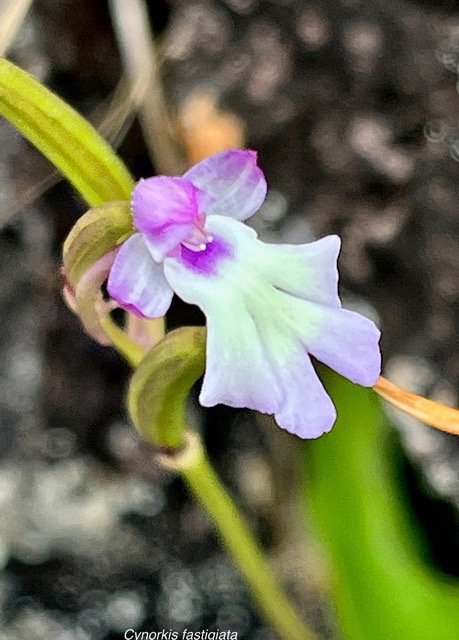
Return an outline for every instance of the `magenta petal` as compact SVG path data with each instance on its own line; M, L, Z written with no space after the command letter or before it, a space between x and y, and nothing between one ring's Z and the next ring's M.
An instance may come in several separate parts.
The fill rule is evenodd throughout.
M136 185L133 193L132 206L134 221L134 226L148 238L148 245L151 254L156 261L160 262L174 249L191 234L194 228L193 223L198 220L200 216L204 214L207 206L211 201L211 197L183 178L159 176L142 180Z
M189 181L179 177L158 176L139 181L134 189L132 201L132 207L135 227L141 232L154 233L159 229L171 224L188 224L193 222L200 213L205 213L205 206L212 200Z
M257 165L257 156L254 151L234 149L221 152L206 159L194 166L185 173L184 177L213 198L213 202L206 209L207 215L218 215L227 216L240 220L245 220L254 214L260 207L266 196L267 187L263 172Z
M162 265L155 264L145 244L141 234L135 234L123 243L115 259L109 275L107 287L110 296L114 299L123 307L137 315L154 318L164 316L171 303L173 291L165 279Z

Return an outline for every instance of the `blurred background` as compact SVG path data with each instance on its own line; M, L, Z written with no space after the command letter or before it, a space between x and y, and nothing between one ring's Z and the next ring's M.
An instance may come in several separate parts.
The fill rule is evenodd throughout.
M256 148L270 187L267 201L252 223L264 241L302 243L332 232L342 235L341 291L346 305L374 317L382 328L386 377L401 385L457 407L459 378L459 98L456 87L459 61L459 10L455 0L151 0L147 4L172 122L182 137L190 163L224 145ZM71 188L57 178L50 164L4 121L0 122L0 568L0 640L119 640L128 628L147 631L216 628L237 630L239 640L273 640L277 637L252 606L250 596L215 537L213 527L176 477L158 468L130 424L123 407L129 369L116 353L91 341L62 301L59 271L62 241L86 207ZM190 408L193 421L203 431L212 461L254 530L296 606L322 639L376 640L385 637L349 620L337 584L348 585L350 568L369 577L356 598L363 616L377 603L378 589L388 602L378 572L390 578L392 565L406 575L405 562L413 569L413 583L425 585L418 574L433 576L424 593L435 591L434 610L459 592L459 441L392 412L388 416L346 387L340 401L349 401L359 423L354 432L385 434L371 456L358 438L340 439L346 425L338 424L336 438L303 445L254 413L219 407L204 412L195 401ZM137 179L163 170L152 155L145 124L148 116L137 117L138 104L126 87L126 51L129 45L130 4L101 0L34 0L6 52L9 58L33 74L104 130ZM373 508L378 486L388 514L402 514L391 531L389 555L372 568L351 541L359 539L359 515ZM326 517L341 484L357 495L354 522ZM198 311L175 300L167 321L170 327L204 322ZM397 557L397 539L409 521L409 556ZM352 491L357 479L339 475L362 459L360 493ZM8 40L7 17L13 2L0 2L0 35ZM346 531L345 564L336 561L341 531ZM385 635L386 640L423 638L413 626L413 635ZM440 628L435 640L455 640ZM363 468L376 477L376 484L366 483ZM405 594L390 605L395 617ZM367 512L376 523L382 512Z

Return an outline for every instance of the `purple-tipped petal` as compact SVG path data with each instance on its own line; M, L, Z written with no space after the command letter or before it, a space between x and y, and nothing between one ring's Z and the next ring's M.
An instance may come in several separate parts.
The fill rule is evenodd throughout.
M250 217L258 210L265 199L267 187L263 172L256 164L257 156L254 151L236 149L220 152L206 159L189 169L183 176L197 187L208 194L213 198L213 202L208 205L206 211L207 215L215 215L228 216L238 220L244 220Z
M290 339L295 348L294 352L284 359L277 357L273 364L277 373L278 384L282 385L284 392L284 400L275 413L275 418L278 425L293 434L305 439L316 438L331 430L336 420L336 410L317 375L304 346L296 342L296 336L292 335Z
M151 254L156 262L160 262L183 241L191 234L195 228L194 224L204 213L212 198L195 186L189 181L182 178L161 176L141 180L136 186L133 193L132 208L135 228L144 234Z
M109 293L123 308L140 316L155 318L164 316L171 303L173 292L170 286L165 279L162 265L156 264L149 253L141 234L134 234L123 243L115 259L109 275L107 287Z
M281 400L274 412L277 425L302 438L315 438L331 430L336 418L336 410L318 377L313 367L305 346L301 343L293 327L284 322L282 311L277 315L273 313L269 298L263 296L267 302L265 308L257 306L252 308L258 332L258 337L267 355L273 376L276 380L277 387L281 392Z
M314 304L301 300L290 298L289 305L296 318L296 324L299 334L307 349L314 357L353 382L363 386L372 387L376 382L381 372L381 356L379 346L380 332L373 322L356 312Z

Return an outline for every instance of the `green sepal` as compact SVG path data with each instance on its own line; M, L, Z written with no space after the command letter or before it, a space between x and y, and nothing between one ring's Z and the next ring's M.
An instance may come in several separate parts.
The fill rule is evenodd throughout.
M185 327L170 332L146 355L137 368L130 382L127 401L129 412L136 428L143 437L156 446L177 448L184 444L185 415L186 403L191 387L203 373L205 368L205 353L206 331L204 327Z
M64 244L63 251L63 260L66 278L75 287L83 275L96 261L112 250L127 237L134 232L129 202L123 201L109 202L90 210L80 217L70 232Z
M4 59L0 59L0 113L49 159L52 163L72 184L86 202L91 206L96 206L104 202L114 200L129 200L134 185L132 177L123 163L110 146L84 118L65 102L30 75L15 65Z

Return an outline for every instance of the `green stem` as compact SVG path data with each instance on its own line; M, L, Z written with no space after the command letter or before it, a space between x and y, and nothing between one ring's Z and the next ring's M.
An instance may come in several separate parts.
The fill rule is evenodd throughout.
M181 474L192 492L213 521L221 538L234 562L250 587L253 595L265 618L283 640L313 640L317 637L305 626L293 609L288 600L276 581L271 569L229 495L221 483L203 450L201 455L196 456L189 466L181 469Z
M186 429L184 425L186 400L192 385L204 371L205 330L201 327L185 327L171 332L142 359L132 378L128 394L128 406L131 417L138 431L147 439L156 446L169 448L169 455L161 455L160 460L164 465L180 473L191 491L215 524L220 537L231 557L249 586L258 605L265 618L283 640L315 640L316 636L305 626L294 610L277 582L271 569L229 495L221 483L205 453L198 435L193 431L193 446L187 446ZM125 348L129 338L125 335L121 344L118 335L110 334L115 346L135 366L137 357L131 358L132 349ZM176 436L171 441L168 429Z

